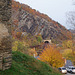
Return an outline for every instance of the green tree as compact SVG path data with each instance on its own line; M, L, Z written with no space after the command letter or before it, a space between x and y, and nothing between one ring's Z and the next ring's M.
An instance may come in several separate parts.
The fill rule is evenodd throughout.
M36 37L38 42L42 42L42 37L40 36L38 36Z

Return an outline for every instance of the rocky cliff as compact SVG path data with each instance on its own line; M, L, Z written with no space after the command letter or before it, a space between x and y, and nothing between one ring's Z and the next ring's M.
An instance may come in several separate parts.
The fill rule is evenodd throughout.
M69 31L63 26L57 22L56 22L50 18L46 15L36 11L35 10L30 8L29 6L22 4L21 4L18 2L13 1L12 8L12 17L13 21L12 19L13 25L12 27L13 31L18 32L25 32L25 34L31 33L32 35L36 35L41 34L44 40L45 39L59 39L60 40L71 39L71 35L70 31Z

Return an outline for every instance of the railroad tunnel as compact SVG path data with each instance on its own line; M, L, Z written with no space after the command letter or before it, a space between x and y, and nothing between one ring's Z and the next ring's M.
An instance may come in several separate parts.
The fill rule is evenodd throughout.
M45 41L44 43L49 43L49 41Z
M51 44L51 40L43 40L44 43Z

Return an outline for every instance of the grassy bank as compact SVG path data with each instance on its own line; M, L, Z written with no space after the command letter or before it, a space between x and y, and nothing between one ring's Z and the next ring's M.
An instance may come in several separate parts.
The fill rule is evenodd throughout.
M13 61L12 59L12 65L10 69L4 71L0 71L0 75L61 75L58 71L53 69L48 65L42 62L37 60L34 58L27 55L23 54L19 52L14 52L12 53L12 57Z

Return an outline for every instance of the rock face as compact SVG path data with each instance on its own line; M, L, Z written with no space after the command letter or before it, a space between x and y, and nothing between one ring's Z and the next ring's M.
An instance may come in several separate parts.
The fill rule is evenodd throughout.
M8 30L5 26L4 24L0 23L0 43L2 39L3 38L7 36L9 36Z
M11 39L10 35L11 37L11 24L10 20L11 16L11 2L12 4L11 0L0 0L0 70L1 70L9 69L11 66L12 58L12 54L11 50L12 52L11 48L12 49Z
M18 32L20 31L28 33L31 33L33 35L41 34L44 40L45 39L60 39L61 40L66 39L70 39L70 38L71 34L70 36L71 33L64 27L57 22L53 21L54 20L49 21L45 18L41 17L37 15L34 15L26 10L25 10L21 7L22 8L17 8L17 12L15 8L16 7L14 4L14 7L12 11L13 25L14 28L15 26L15 31L19 31ZM25 7L25 8L28 6L23 4ZM21 4L19 4L19 5L23 5Z

